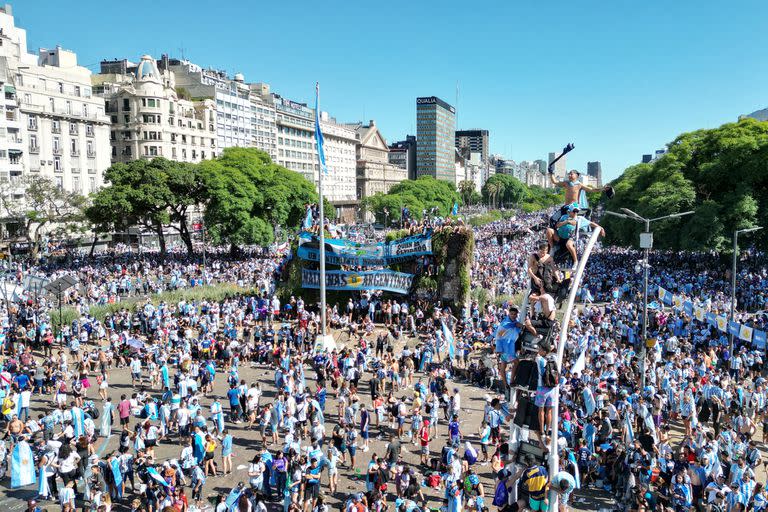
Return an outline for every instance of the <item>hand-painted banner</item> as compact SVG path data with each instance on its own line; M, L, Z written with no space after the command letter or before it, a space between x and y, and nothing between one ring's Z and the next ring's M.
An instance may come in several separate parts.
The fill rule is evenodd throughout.
M393 263L424 255L428 255L432 254L431 234L425 235L415 235L397 240L391 241L387 246L387 259L389 263Z
M386 266L392 263L403 261L424 255L432 254L431 235L415 235L386 243L360 244L344 239L325 238L326 263L337 265L374 266ZM319 261L319 237L307 232L302 232L299 236L299 245L297 253L300 258L310 261Z
M377 270L373 271L356 272L338 271L326 271L326 290L346 290L350 291L363 290L380 290L403 294L407 294L411 287L414 275L386 270ZM302 287L307 288L320 288L320 271L302 269Z

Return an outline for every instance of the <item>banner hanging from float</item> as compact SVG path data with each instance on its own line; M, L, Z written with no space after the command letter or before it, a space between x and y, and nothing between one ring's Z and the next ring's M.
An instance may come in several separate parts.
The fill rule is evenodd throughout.
M432 254L431 234L416 235L386 243L360 244L344 239L325 239L326 264L364 266L362 267L386 266L392 263L404 261L420 256ZM315 262L319 262L319 240L317 236L307 232L302 232L299 236L299 243L297 254L302 259Z
M402 294L407 294L411 287L414 275L386 270L362 271L361 272L343 271L326 271L325 285L328 290L352 291L369 290L379 290ZM312 288L316 289L320 287L320 272L315 270L302 269L302 287L307 288Z

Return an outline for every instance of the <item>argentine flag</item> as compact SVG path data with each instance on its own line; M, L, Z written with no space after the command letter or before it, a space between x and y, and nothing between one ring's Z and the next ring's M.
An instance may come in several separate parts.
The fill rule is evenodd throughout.
M84 414L83 410L78 407L72 407L71 411L74 433L75 438L78 438L83 435L85 431L84 428Z
M152 467L147 467L147 474L157 483L164 487L168 487L169 485L156 469Z
M36 479L34 459L32 452L29 445L26 441L19 441L14 448L11 459L11 488L15 488L24 487L36 483Z
M444 321L441 320L443 337L448 344L448 350L449 356L452 360L455 356L455 342L453 334L447 326Z
M324 151L324 138L320 127L319 110L319 83L316 83L316 92L315 115L315 136L320 167L320 171L326 175L328 172Z

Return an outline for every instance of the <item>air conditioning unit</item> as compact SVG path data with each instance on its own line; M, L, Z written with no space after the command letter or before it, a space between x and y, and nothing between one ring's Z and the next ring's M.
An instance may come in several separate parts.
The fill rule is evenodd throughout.
M49 160L48 163L48 165L53 165L53 161Z

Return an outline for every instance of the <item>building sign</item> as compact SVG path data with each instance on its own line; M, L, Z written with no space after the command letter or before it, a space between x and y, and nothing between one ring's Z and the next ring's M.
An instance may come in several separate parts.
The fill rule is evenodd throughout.
M327 271L325 281L326 289L331 290L353 291L368 290L379 290L402 294L407 294L411 287L414 275L386 270L375 270L360 272L336 271ZM302 269L302 287L316 289L320 288L320 272L315 270Z

